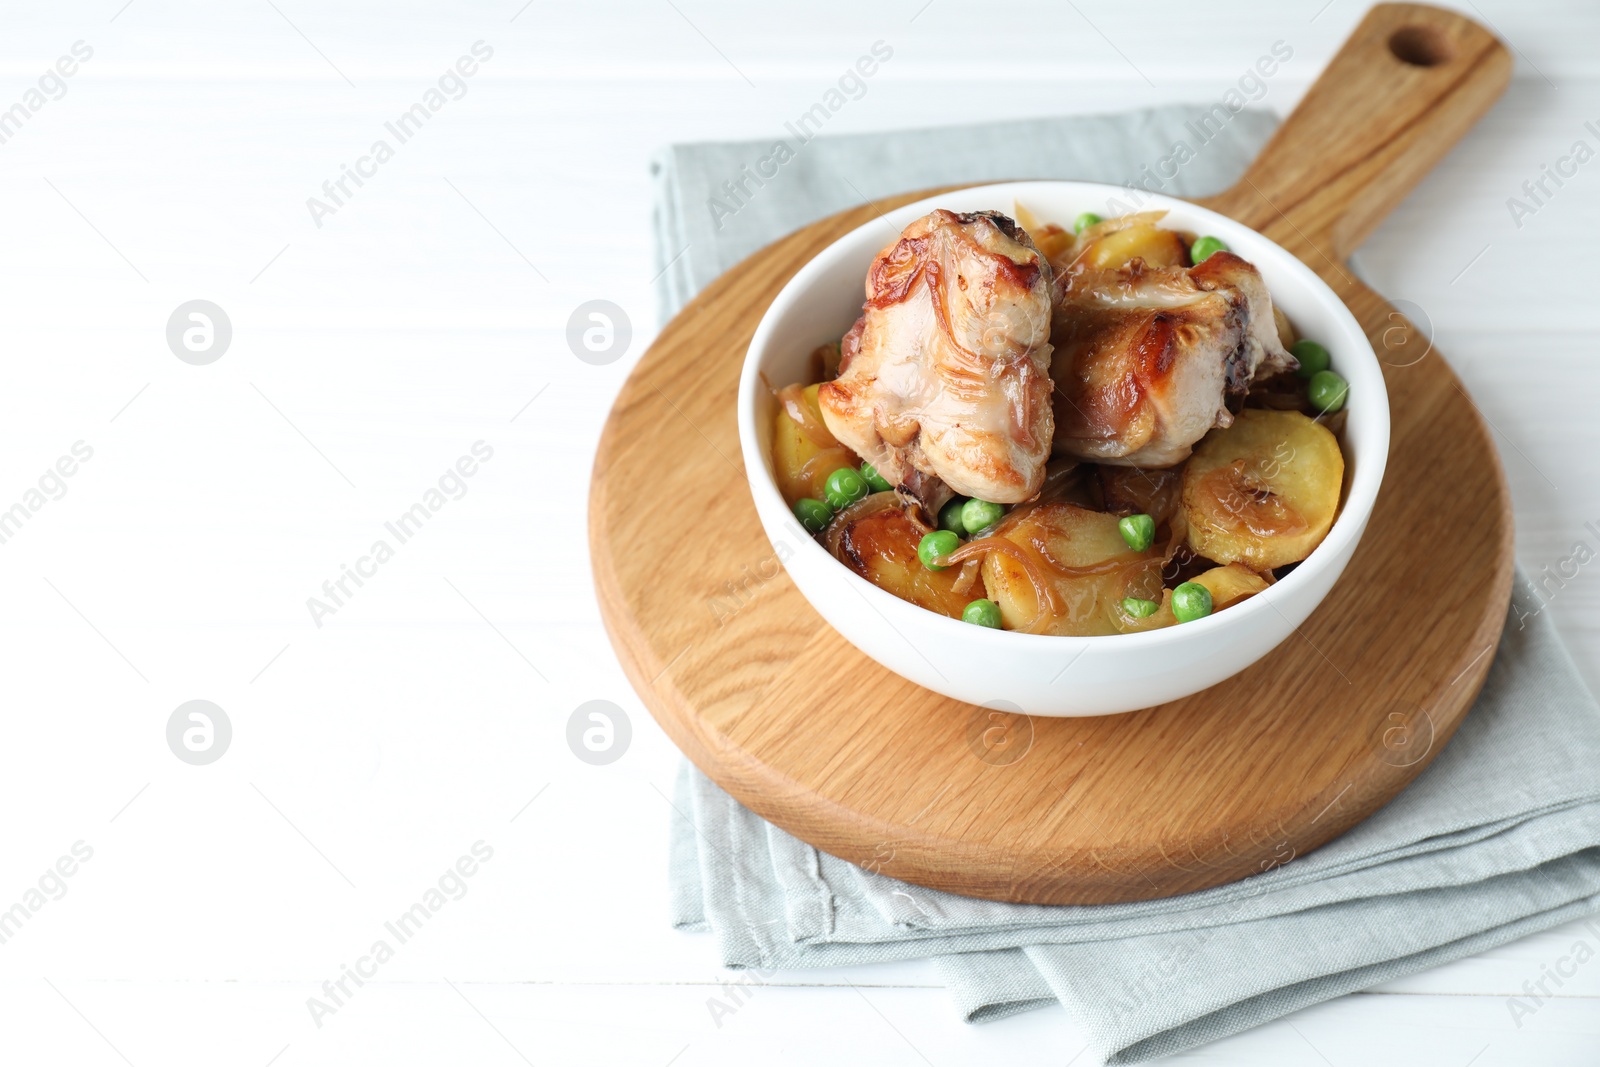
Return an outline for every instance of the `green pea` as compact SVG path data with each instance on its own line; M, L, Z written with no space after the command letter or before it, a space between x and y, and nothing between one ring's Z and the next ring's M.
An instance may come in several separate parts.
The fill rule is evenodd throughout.
M1118 523L1118 529L1124 541L1135 551L1143 552L1149 549L1153 543L1155 532L1155 523L1152 516L1144 513L1122 517Z
M947 565L940 565L933 562L936 558L946 556L960 548L960 538L953 532L946 530L937 530L924 535L919 544L918 557L927 569L936 571L947 569Z
M967 604L963 611L962 616L963 621L980 626L997 629L1001 627L1001 614L998 606L994 601L986 599L978 599Z
M859 472L851 468L840 468L831 473L825 481L824 492L827 503L835 509L841 509L868 495L868 484Z
M883 492L892 490L893 486L880 474L872 464L863 462L860 469L860 473L873 492Z
M1191 622L1207 616L1213 612L1213 600L1210 591L1204 586L1195 582L1185 582L1172 591L1172 607L1173 613L1180 623Z
M1121 606L1124 613L1134 618L1145 618L1154 614L1160 606L1158 601L1134 597L1126 597L1121 602Z
M963 510L967 499L959 496L953 498L941 507L938 518L938 524L941 530L949 531L964 537L968 531L963 522Z
M1295 343L1291 351L1300 364L1296 374L1305 379L1310 379L1316 374L1329 368L1331 360L1330 353L1323 345L1311 340L1301 339Z
M805 529L814 533L822 531L832 519L833 510L827 503L813 498L802 498L793 505L794 513Z
M973 498L966 501L961 510L961 521L966 531L970 534L975 534L997 523L1004 517L1005 509L1002 505Z
M1076 217L1073 224L1074 234L1080 234L1087 228L1103 221L1101 216L1092 212L1083 212Z
M1329 370L1322 370L1312 376L1308 386L1308 396L1312 405L1324 414L1336 412L1344 406L1348 393L1348 383L1336 373Z
M1218 238L1211 236L1200 236L1192 245L1190 254L1192 262L1197 265L1203 262L1213 254L1220 251L1228 251L1227 246Z

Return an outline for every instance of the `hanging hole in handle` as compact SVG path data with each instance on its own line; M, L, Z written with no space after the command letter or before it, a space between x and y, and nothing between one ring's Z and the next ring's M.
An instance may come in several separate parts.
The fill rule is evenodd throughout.
M1389 39L1389 48L1393 55L1406 64L1421 67L1432 67L1446 62L1453 57L1453 50L1449 42L1439 30L1423 26L1409 26L1396 31Z

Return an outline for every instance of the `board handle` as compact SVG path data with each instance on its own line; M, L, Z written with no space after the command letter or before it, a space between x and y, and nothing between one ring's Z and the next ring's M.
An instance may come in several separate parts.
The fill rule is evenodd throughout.
M1392 3L1372 8L1235 187L1209 203L1290 248L1310 243L1318 253L1342 263L1419 181L1487 111L1508 85L1513 65L1508 49L1488 30L1460 14L1429 5ZM1312 267L1320 267L1317 256L1302 256Z

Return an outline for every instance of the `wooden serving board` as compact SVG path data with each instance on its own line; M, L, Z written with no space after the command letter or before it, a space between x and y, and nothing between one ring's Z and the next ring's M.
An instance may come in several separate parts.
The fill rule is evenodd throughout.
M825 218L763 249L709 286L672 321L641 360L615 405L598 451L590 511L591 548L602 613L629 679L668 734L705 773L756 812L819 849L896 878L965 895L1041 903L1098 903L1162 897L1233 881L1314 849L1369 815L1416 776L1454 732L1479 691L1504 623L1514 566L1508 489L1488 430L1457 378L1421 332L1349 273L1345 257L1504 91L1512 66L1504 46L1472 21L1429 6L1375 7L1237 186L1206 203L1281 243L1324 277L1363 325L1384 362L1394 425L1387 475L1364 541L1339 584L1297 634L1241 675L1178 703L1115 717L1057 719L1009 715L961 704L916 687L864 657L821 620L788 579L760 528L744 481L734 402L742 358L757 322L777 291L813 254L878 213L937 191L920 191Z

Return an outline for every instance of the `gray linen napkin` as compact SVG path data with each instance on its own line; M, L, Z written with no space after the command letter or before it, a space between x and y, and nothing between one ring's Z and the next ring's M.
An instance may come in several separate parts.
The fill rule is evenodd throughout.
M1600 909L1600 712L1521 575L1505 635L1480 700L1447 748L1412 786L1362 825L1319 850L1244 881L1166 900L1099 906L1014 905L959 897L884 878L817 851L752 814L689 765L680 776L672 831L670 879L674 925L714 931L726 965L761 969L830 966L932 956L966 1019L989 1020L1059 1001L1104 1063L1136 1063L1229 1035L1317 1002L1477 952ZM769 143L675 146L657 158L657 248L662 306L669 312L738 259L787 231L865 199L938 184L1024 176L1128 181L1180 139L1194 144L1185 107L1126 114L815 140L729 214L706 203L729 178L770 150ZM1160 191L1193 196L1215 191L1237 177L1273 128L1270 116L1243 111Z

